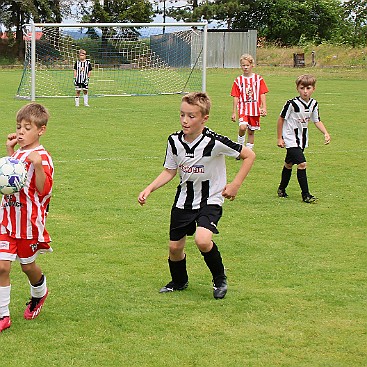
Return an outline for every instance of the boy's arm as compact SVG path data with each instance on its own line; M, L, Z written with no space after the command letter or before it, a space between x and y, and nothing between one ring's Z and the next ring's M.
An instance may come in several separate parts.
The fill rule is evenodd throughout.
M267 114L266 96L266 94L264 93L260 95L260 115L262 116L266 116Z
M327 130L324 125L321 121L317 122L316 121L315 125L324 135L325 141L324 139L324 144L329 144L331 139L331 138Z
M234 122L236 121L237 111L239 99L239 97L233 97L233 108L231 120Z
M234 200L241 185L248 174L254 162L255 158L255 153L251 150L249 148L243 147L241 151L240 156L243 161L239 171L238 172L233 181L225 186L222 192L222 196L230 200Z
M144 205L146 202L147 197L154 191L156 190L170 181L174 178L178 170L174 169L169 169L165 168L157 178L150 184L140 193L138 197L138 201L140 205Z
M284 122L284 118L280 116L279 116L277 124L277 146L283 148L285 147L285 144L282 135L283 126Z
M34 151L27 156L28 160L32 163L34 167L35 177L35 182L37 190L40 195L44 195L45 188L49 191L51 187L51 184L48 185L47 182L48 177L43 167L42 162L42 158L41 156L38 152Z

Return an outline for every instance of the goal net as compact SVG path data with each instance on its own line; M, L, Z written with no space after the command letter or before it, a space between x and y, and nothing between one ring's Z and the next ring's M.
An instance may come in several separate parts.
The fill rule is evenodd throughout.
M26 28L24 35L26 50L23 74L17 92L17 97L34 100L40 97L74 97L73 70L80 49L87 50L87 58L93 67L89 85L89 96L122 96L141 95L182 94L192 91L205 91L206 41L207 23L143 23L93 24L81 23L79 24L33 24Z

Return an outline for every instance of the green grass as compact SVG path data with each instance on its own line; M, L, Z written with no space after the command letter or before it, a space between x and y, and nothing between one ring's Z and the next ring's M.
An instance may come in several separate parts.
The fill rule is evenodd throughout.
M262 120L262 130L255 135L256 163L234 202L226 202L216 239L226 265L229 281L229 292L224 300L213 300L210 274L192 240L188 240L187 253L190 287L184 292L160 295L157 290L169 280L167 261L169 214L177 181L172 182L152 194L146 206L140 207L137 202L138 193L162 170L167 135L179 128L179 96L108 98L90 98L90 108L74 108L72 98L39 100L50 109L51 117L48 130L42 141L54 157L55 181L48 228L53 238L54 253L39 257L38 262L47 276L50 295L41 314L36 320L26 321L22 317L29 290L25 276L16 262L12 268L11 328L1 335L1 366L158 366L198 367L215 366L237 367L242 366L367 366L366 337L366 181L366 89L367 73L348 74L346 70L311 70L319 78L314 96L319 102L321 117L332 137L331 145L324 147L322 134L311 125L310 146L306 152L311 193L321 198L316 206L302 203L295 173L288 189L289 199L283 200L275 197L285 152L276 146L276 119L284 102L295 95L295 79L301 69L260 68L256 70L263 75L268 85L268 116ZM208 70L208 91L214 102L208 126L235 139L238 127L230 121L232 102L229 92L238 70ZM7 134L15 129L15 112L26 102L13 99L20 79L21 71L0 71L3 87L0 91L1 139L5 142ZM229 180L237 173L239 161L227 160Z

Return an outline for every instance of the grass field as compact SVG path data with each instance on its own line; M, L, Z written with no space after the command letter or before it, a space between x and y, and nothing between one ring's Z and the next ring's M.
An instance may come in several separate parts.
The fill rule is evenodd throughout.
M104 98L90 98L90 108L75 108L73 99L41 99L52 114L47 133L41 140L55 158L55 183L48 224L53 240L54 253L40 257L38 262L47 276L50 295L40 316L31 322L22 318L30 287L16 262L12 269L11 328L0 335L2 366L63 366L158 366L196 367L289 366L320 366L341 367L367 366L366 264L366 184L367 98L367 71L311 70L319 78L314 96L319 102L321 117L333 138L330 146L323 145L323 135L311 125L310 146L306 152L311 193L320 199L316 205L303 204L294 172L288 191L289 199L279 199L276 194L285 152L276 146L276 119L284 102L295 95L295 77L306 69L259 68L255 70L263 75L268 85L268 116L262 120L262 129L255 137L256 163L234 202L226 202L216 239L227 269L229 291L225 300L213 300L210 274L192 240L187 241L187 256L190 285L186 291L170 294L159 294L158 289L169 280L167 253L169 214L177 181L171 183L152 194L146 206L140 207L137 202L138 193L162 170L167 135L179 128L179 96ZM208 126L235 139L238 126L230 121L232 101L228 93L239 70L208 70L208 88L213 104ZM15 112L26 102L14 99L21 72L0 71L2 87L0 91L1 140L15 129ZM227 161L229 181L235 176L239 163L232 159Z

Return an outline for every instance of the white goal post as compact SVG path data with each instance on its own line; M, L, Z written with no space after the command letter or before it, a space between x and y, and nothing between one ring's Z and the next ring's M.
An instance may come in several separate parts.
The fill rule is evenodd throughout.
M85 49L93 69L89 85L89 96L122 96L172 94L183 94L193 91L206 91L207 39L207 22L202 22L180 23L33 23L26 27L24 32L25 48L25 59L23 72L16 96L34 101L38 98L49 97L74 97L73 72L74 64L78 57L78 49Z

